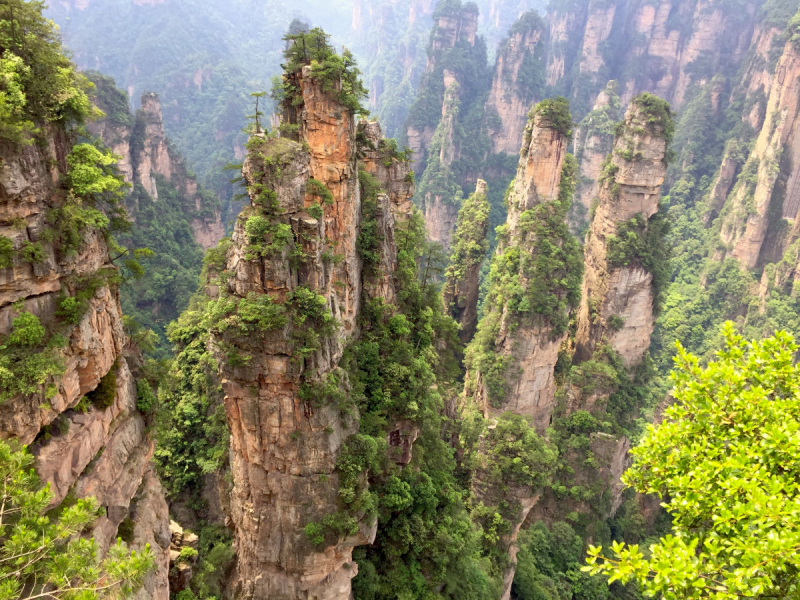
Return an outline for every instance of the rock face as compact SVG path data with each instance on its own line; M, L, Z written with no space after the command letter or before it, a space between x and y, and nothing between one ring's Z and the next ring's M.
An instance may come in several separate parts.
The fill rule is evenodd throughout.
M759 262L770 222L770 213L774 203L782 201L782 218L794 220L800 208L800 137L796 134L800 99L795 81L800 73L800 56L793 42L787 42L776 69L769 94L764 121L754 147L742 169L736 184L730 194L722 216L720 239L725 248L718 251L717 258L734 257L746 268L754 268ZM787 174L784 194L776 194L776 183L781 173Z
M443 6L434 13L434 23L429 42L426 70L420 85L437 91L438 98L446 105L445 92L453 81L453 75L442 66L442 57L457 46L476 46L478 14L475 5L468 4L461 8L460 3L456 6ZM413 161L412 168L418 175L422 174L436 128L436 122L430 120L431 115L416 120L413 115L405 128L405 137L409 147L413 152ZM443 108L442 115L446 112Z
M88 127L91 133L100 137L106 146L122 158L118 165L128 184L142 187L153 200L158 201L157 175L174 184L185 200L183 208L190 219L196 242L205 250L214 246L225 235L218 200L200 188L195 177L190 174L182 158L170 144L164 131L161 106L158 94L144 93L141 99L141 108L134 117L126 114L127 120L112 119L113 109L107 105L109 94L125 94L114 88L113 81L105 79L96 81L101 93L96 100L98 107L110 114L107 118L90 123Z
M478 30L478 16L477 7L469 2L463 6L459 2L438 6L433 15L433 26L428 44L427 61L420 85L420 89L427 89L437 99L412 107L404 130L406 142L413 152L412 168L420 179L428 161L428 153L435 154L438 150L432 150L431 146L439 119L439 113L432 105L438 106L440 101L444 107L448 102L446 93L452 83L457 79L455 74L446 68L444 57L475 46ZM443 107L440 115L444 116L446 111Z
M386 147L377 124L356 124L351 110L342 105L336 93L325 92L308 67L287 75L301 92L294 105L283 108L283 122L298 126L297 139L254 135L242 172L248 184L252 206L240 215L227 258L226 284L222 297L233 302L256 301L284 307L290 317L261 334L237 336L221 327L212 330L212 343L218 350L225 407L231 430L231 468L234 484L230 502L237 558L232 590L238 598L347 599L358 568L352 560L352 547L373 542L378 524L361 519L357 535L328 537L322 546L315 546L304 533L305 526L337 512L339 478L335 463L348 436L358 431L358 417L341 413L336 404L308 399L309 388L345 375L338 365L345 345L356 332L362 293L383 295L392 282L395 219L403 218L413 189L407 164ZM389 194L378 194L374 209L384 246L383 273L366 274L356 246L364 211L369 207L359 184L359 168L372 173ZM236 355L249 357L246 361L234 360ZM259 249L259 244L268 244L271 250ZM336 379L346 390L347 380ZM367 157L360 165L359 153Z
M555 386L554 371L560 348L567 334L564 330L555 332L551 320L540 315L520 316L507 304L512 300L507 295L490 289L487 299L481 337L468 352L477 352L477 346L482 343L488 346L485 350L499 358L504 364L505 394L492 400L486 381L487 374L476 364L472 374L468 375L467 388L486 415L510 411L530 418L539 433L543 433L549 423L555 400ZM514 272L509 273L509 277L518 277L524 291L532 287L531 272L526 266L526 260L536 253L537 236L530 226L532 220L540 219L530 211L557 199L568 142L565 133L557 130L547 116L532 113L524 134L523 145L516 177L508 201L507 234L503 232L495 260L502 262L501 256L516 257Z
M504 228L498 228L498 249L492 263L490 283L484 304L484 316L466 354L465 402L483 413L489 424L480 444L485 446L478 455L488 456L497 440L492 432L509 412L525 417L526 428L532 426L540 436L551 422L556 390L555 370L562 347L568 336L566 324L570 311L576 306L581 267L579 245L568 231L565 220L573 187L575 159L567 154L568 134L562 124L572 122L566 105L549 99L532 110L524 134L516 178L508 196L508 216ZM541 490L531 484L500 479L482 467L473 476L473 490L477 501L487 506L503 506L503 518L508 521L508 530L495 542L501 554L508 554L509 560L504 564L502 599L509 600L516 567L517 536L530 511L539 501ZM558 300L547 309L540 303L543 296ZM573 294L561 283L572 278Z
M490 134L494 152L514 154L519 150L530 104L543 99L536 93L543 91L534 84L536 77L541 77L541 68L545 50L547 33L544 22L534 10L524 14L511 29L508 37L498 53L491 90L486 106L487 113L499 117L499 126L492 128Z
M454 232L459 208L459 199L453 196L453 186L447 184L452 181L451 165L458 157L458 149L455 143L455 132L459 110L459 84L454 81L446 90L441 120L432 139L429 160L420 184L420 192L419 205L425 217L427 233L430 240L439 243L445 252L449 251L452 236Z
M605 340L629 368L638 365L649 347L654 324L654 304L653 275L642 267L641 257L632 255L626 249L609 258L610 245L622 225L638 222L637 236L644 236L651 218L658 212L660 189L666 172L665 155L667 144L663 127L639 96L635 99L626 113L622 130L615 140L613 151L606 163L599 191L599 204L586 239L584 283L576 337L576 358L580 361L589 360L601 341Z
M112 544L123 521L131 518L135 528L130 546L140 548L150 542L159 566L136 597L167 599L165 551L169 543L160 535L166 523L166 504L161 486L148 464L154 448L143 415L136 409L137 387L126 357L128 342L124 332L117 290L105 277L116 272L103 235L92 229L83 229L81 246L71 256L44 234L53 227L47 217L64 204L66 193L61 184L67 172L66 157L72 146L61 129L46 129L46 145L32 144L19 149L4 147L0 156L0 233L11 239L15 249L9 267L0 270L0 337L12 331L13 319L25 311L34 314L48 331L63 336L67 344L58 351L63 370L48 379L52 395L45 396L45 385L37 394L17 395L0 404L0 436L31 446L40 478L49 483L54 494L53 507L70 495L77 498L94 496L105 510L92 531L102 553ZM90 289L83 313L70 323L59 312L62 299ZM83 399L104 382L109 386L109 403L105 408ZM30 244L39 244L44 258L38 263L23 260L18 250Z
M616 94L616 82L611 81L605 90L599 94L592 110L581 122L576 131L574 143L576 157L581 177L576 189L575 198L575 205L583 208L580 216L574 210L570 218L575 229L583 222L599 192L599 179L601 174L603 160L612 149L614 138L614 128L618 119L620 107L619 98Z
M464 201L458 215L458 222L453 242L453 252L450 259L450 264L445 274L446 281L443 291L444 303L451 315L461 326L459 336L463 344L467 344L473 338L478 322L477 310L480 282L480 269L488 247L487 235L488 231L489 205L487 197L487 183L479 178L474 194Z

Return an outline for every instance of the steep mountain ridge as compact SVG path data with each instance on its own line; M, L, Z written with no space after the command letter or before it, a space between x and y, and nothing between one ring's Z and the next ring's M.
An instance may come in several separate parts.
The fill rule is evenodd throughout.
M54 494L51 507L93 495L103 510L92 532L102 554L107 552L124 523L133 530L126 538L133 548L142 549L149 543L155 555L157 567L138 594L138 598L168 598L169 540L168 510L161 485L149 462L155 448L145 415L138 410L136 381L132 371L139 362L124 329L118 291L119 268L112 262L105 232L93 227L83 228L77 246L70 250L58 233L65 224L61 212L70 203L69 178L76 160L74 138L69 137L61 125L45 127L41 143L20 147L4 144L0 153L0 239L11 241L8 261L1 270L0 329L5 360L0 421L2 439L13 439L32 448L38 473ZM35 336L26 343L32 347L17 347L21 329ZM35 352L36 360L31 364L24 350Z

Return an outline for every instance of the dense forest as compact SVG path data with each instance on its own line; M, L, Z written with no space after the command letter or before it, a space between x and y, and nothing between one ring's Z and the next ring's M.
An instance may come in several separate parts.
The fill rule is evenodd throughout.
M0 508L0 596L15 598L430 600L599 600L615 598L794 598L800 571L798 296L800 276L800 0L552 0L549 6L529 0L340 0L318 3L164 0L67 0L48 7L34 0L0 2L0 462L4 483Z

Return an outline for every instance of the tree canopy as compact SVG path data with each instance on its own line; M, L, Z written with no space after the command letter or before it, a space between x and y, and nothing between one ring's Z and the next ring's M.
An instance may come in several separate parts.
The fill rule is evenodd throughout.
M794 597L797 593L798 569L800 562L800 392L800 367L793 361L799 349L792 336L782 331L765 340L747 343L728 321L722 328L726 346L706 368L678 343L677 367L673 373L675 404L665 412L665 421L657 428L651 426L639 446L633 450L634 464L622 479L640 493L659 494L673 520L673 531L647 550L614 542L613 557L604 556L600 547L590 547L587 572L608 574L610 581L637 581L646 594L674 598Z
M101 598L128 597L140 588L144 578L154 565L154 557L148 545L144 550L130 552L120 539L110 549L103 560L98 557L99 549L95 540L80 536L82 532L89 530L98 517L98 505L95 499L87 498L63 502L54 518L47 509L53 498L48 486L43 486L31 466L35 458L24 449L0 441L0 476L3 488L0 504L0 600L32 600L38 598L54 598L68 600L95 600Z

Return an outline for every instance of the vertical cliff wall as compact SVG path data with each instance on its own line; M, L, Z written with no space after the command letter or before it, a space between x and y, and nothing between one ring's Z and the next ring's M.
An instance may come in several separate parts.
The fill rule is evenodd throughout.
M190 173L179 153L171 146L164 131L161 105L158 95L151 93L142 94L141 108L133 117L128 111L126 94L117 88L111 79L95 74L93 78L98 88L96 99L97 106L106 113L106 117L89 124L89 131L100 138L116 154L122 157L118 165L127 182L133 186L140 185L155 202L159 201L158 176L172 184L183 197L183 209L191 222L195 240L204 250L215 246L225 233L221 218L219 200L199 186L196 177Z
M794 220L800 207L800 175L798 151L800 136L796 135L798 111L798 96L795 81L800 73L800 60L796 46L790 41L786 45L777 66L768 98L764 121L753 148L731 192L721 215L720 239L723 246L717 250L717 258L734 257L747 269L759 265L770 222L779 215L784 218Z
M574 146L580 177L576 190L575 201L570 217L572 227L577 231L584 223L588 223L588 215L594 201L598 198L599 184L603 161L612 148L614 137L614 129L619 118L620 102L616 92L617 85L612 80L598 96L591 111L581 122L576 130Z
M450 263L445 273L445 282L443 290L444 303L450 314L461 326L459 336L463 344L467 344L474 336L478 321L477 311L480 282L480 269L489 246L487 237L489 220L489 207L486 182L479 179L474 193L464 201L459 211L456 229L453 240L453 251L450 258Z
M393 227L397 219L407 218L414 189L407 163L383 137L376 123L355 123L354 111L326 81L313 77L310 65L284 75L293 95L281 114L288 136L254 134L243 169L251 201L238 219L220 282L220 297L211 311L219 320L211 327L212 343L218 356L226 412L231 430L231 467L234 483L231 500L237 562L232 589L238 597L351 598L351 579L359 572L352 556L353 547L374 541L377 519L354 506L343 514L341 455L353 452L348 439L359 431L358 409L351 402L348 376L340 364L345 347L356 335L364 297L392 300L396 293L393 275L396 252Z
M118 294L118 268L111 262L104 232L91 226L80 226L77 239L65 237L64 207L70 202L68 182L73 145L60 126L45 127L41 144L23 146L3 145L0 155L0 240L8 241L0 274L0 337L4 346L4 384L0 391L0 436L31 446L39 476L51 486L54 507L68 498L95 496L103 510L92 532L103 553L110 547L124 521L134 526L130 545L139 549L149 542L156 556L157 570L150 574L138 597L168 599L169 537L167 508L161 486L149 463L154 447L145 416L137 410L137 384L130 368L135 364L123 326ZM40 332L19 348L14 335L27 325Z
M535 11L526 12L510 29L507 39L501 44L496 61L490 94L486 106L487 118L500 120L490 125L490 134L494 153L503 153L515 154L520 146L528 112L532 103L542 99L544 92L544 57L547 39L547 32L545 24Z
M561 345L566 337L566 323L570 309L577 305L581 268L578 246L557 216L565 217L574 184L575 166L572 156L566 163L567 138L571 121L566 102L562 100L541 102L533 112L526 128L516 178L508 198L509 213L506 224L498 233L499 242L497 253L492 262L490 284L478 333L467 352L467 393L485 414L498 414L508 410L531 418L540 434L546 429L555 400L554 370ZM565 173L569 182L561 183Z
M650 254L657 251L658 228L652 220L659 210L660 189L666 172L665 155L672 127L669 105L648 93L634 98L616 137L613 151L606 159L600 183L599 202L586 239L585 252L585 271L576 338L577 358L581 361L589 360L601 343L607 343L613 351L619 354L626 366L631 367L640 363L649 346L654 324L654 309L658 290L654 289L654 269L658 259Z
M418 203L425 217L426 227L429 239L440 244L445 252L449 251L451 239L455 228L460 202L461 191L452 168L454 162L459 156L456 133L460 111L460 102L459 98L460 86L454 80L446 89L442 111L442 117L431 141L429 159L419 186Z
M467 4L463 7L459 4L446 3L438 6L433 15L434 24L428 44L426 70L421 81L418 96L410 109L405 128L405 139L413 152L414 160L412 168L421 177L426 164L428 153L439 120L445 115L446 91L455 80L464 85L463 77L470 66L456 63L463 62L463 54L469 55L476 44L478 15L474 5Z
M315 407L301 399L301 384L323 379L335 371L346 340L353 332L361 296L360 262L355 253L361 207L355 155L355 124L353 114L310 78L308 67L298 79L303 99L295 122L306 145L286 138L252 137L243 172L250 190L252 208L244 210L237 223L227 264L229 297L240 305L251 299L269 306L283 303L293 316L262 339L216 335L215 343L222 349L229 343L237 354L250 357L245 366L220 356L226 411L231 428L231 465L234 482L231 503L237 558L235 593L243 597L348 598L355 569L348 569L354 544L369 542L374 535L374 523L366 523L364 533L318 551L302 532L305 524L337 509L338 476L335 470L336 459L348 435L358 430L353 418L341 420L335 406ZM308 212L315 198L308 190L327 191L325 202ZM322 259L325 251L341 257L337 264Z
M508 217L505 226L498 230L498 248L492 262L489 289L477 335L467 349L465 392L467 405L479 409L489 421L478 450L482 465L472 480L477 500L485 506L496 506L508 524L496 546L502 581L502 598L509 599L515 570L516 539L520 528L541 494L537 479L547 471L546 463L531 469L532 478L514 478L511 472L503 474L500 482L490 466L499 446L513 437L531 454L543 442L537 437L548 427L555 404L556 385L555 372L560 352L568 336L567 323L571 311L577 306L582 269L579 244L568 231L565 221L575 184L576 166L574 158L566 153L572 122L566 99L541 101L532 112L524 134L517 175L508 197Z

